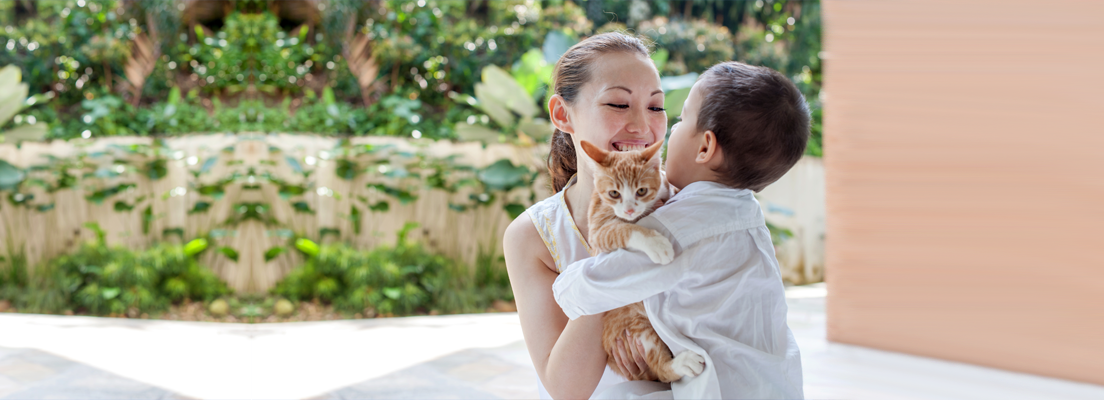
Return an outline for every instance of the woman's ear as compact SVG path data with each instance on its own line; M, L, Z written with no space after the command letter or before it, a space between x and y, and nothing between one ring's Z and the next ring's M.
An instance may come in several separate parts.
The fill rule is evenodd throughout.
M723 163L723 154L719 148L719 147L715 133L710 130L706 130L700 137L697 153L695 157L695 162L701 164L706 164L712 166Z
M548 104L549 113L551 121L555 128L567 134L573 134L574 130L571 123L566 101L562 96L557 94L550 97Z

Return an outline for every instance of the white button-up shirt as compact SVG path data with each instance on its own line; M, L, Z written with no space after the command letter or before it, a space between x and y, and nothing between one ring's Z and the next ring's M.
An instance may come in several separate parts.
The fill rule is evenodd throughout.
M575 262L559 275L553 286L555 299L569 318L601 313L642 300L654 329L675 355L689 349L706 358L706 366L701 375L672 383L673 397L697 399L725 398L786 399L803 398L802 377L799 349L788 326L784 289L770 236L759 205L751 190L730 188L714 182L700 181L690 184L652 214L638 221L638 225L653 229L671 240L677 257L668 265L655 264L641 251L617 250Z

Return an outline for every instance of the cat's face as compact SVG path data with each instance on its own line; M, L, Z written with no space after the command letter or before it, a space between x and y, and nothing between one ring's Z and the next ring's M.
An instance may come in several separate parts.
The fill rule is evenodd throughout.
M662 181L658 151L662 145L662 141L657 142L646 148L637 150L608 152L584 140L580 145L596 166L595 175L595 192L604 204L609 205L618 217L630 221L635 221L655 204L659 197Z

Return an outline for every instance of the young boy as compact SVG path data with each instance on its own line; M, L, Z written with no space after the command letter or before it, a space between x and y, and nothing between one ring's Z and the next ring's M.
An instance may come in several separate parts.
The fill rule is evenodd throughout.
M792 83L777 71L730 61L711 67L693 86L682 110L681 121L672 128L666 160L666 178L682 191L637 224L655 230L670 240L677 256L669 265L654 264L642 252L619 250L578 261L559 275L553 286L555 299L569 318L597 314L642 300L654 329L675 354L689 349L705 357L705 368L698 377L686 377L671 384L673 398L722 398L789 399L804 398L799 350L786 322L787 310L782 283L769 232L754 194L785 174L802 155L809 135L809 112L803 96ZM626 340L624 344L636 346L636 340Z

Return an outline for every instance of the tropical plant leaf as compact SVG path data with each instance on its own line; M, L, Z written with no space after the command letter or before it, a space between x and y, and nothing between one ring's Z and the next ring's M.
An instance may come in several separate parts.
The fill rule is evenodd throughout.
M532 118L538 111L535 102L528 91L524 88L506 71L494 65L488 65L482 69L482 77L483 83L487 85L490 92L495 99L507 108L515 112L523 118ZM481 101L484 99L480 96Z
M200 253L205 250L208 246L208 241L203 238L198 238L186 243L183 250L185 254L190 257Z
M498 94L494 93L494 89L488 83L476 83L474 90L476 96L479 100L478 107L488 115L497 124L502 127L511 127L515 122L515 118L508 108L504 100ZM489 65L487 68L494 67Z
M389 211L389 203L385 201L378 201L378 202L370 206L369 205L369 209L374 212L385 212Z
M166 176L167 176L167 159L161 158L157 158L147 163L145 169L146 173L150 180L158 180Z
M29 89L27 83L21 83L21 72L20 68L14 65L9 65L0 69L0 125L7 123L13 116L25 107L25 101Z
M149 235L150 225L153 219L152 210L152 206L147 206L142 213L142 217L143 235Z
M312 257L316 256L320 250L319 246L314 242L306 238L300 238L296 240L295 245L297 249L306 255Z
M264 254L265 261L268 262L281 254L287 250L284 246L276 246L268 249Z
M114 186L99 190L94 192L90 195L86 196L86 199L100 205L109 197L113 196L130 188L136 187L135 183L124 183Z
M417 196L407 191L378 183L371 183L366 185L369 187L374 188L399 200L401 204L407 204L416 200L417 200Z
M524 166L515 166L509 159L501 159L480 171L478 174L479 179L489 188L493 190L509 190L513 188L527 184L526 178L530 175L529 169Z
M402 295L402 288L396 287L386 287L382 289L383 294L388 298L394 300L398 300Z
M0 160L0 190L12 190L22 182L26 175L23 169L17 167L1 159Z
M307 188L303 185L280 184L278 193L281 198L286 200L293 196L297 196L302 194L306 192Z
M226 193L226 186L221 182L217 183L214 183L214 185L205 185L198 188L195 188L195 192L202 194L205 196L210 196L216 200L220 200ZM205 208L199 211L207 210ZM195 206L199 206L198 202Z
M102 297L106 300L110 300L118 296L121 292L120 288L116 287L107 287L102 289L101 293Z
M184 229L177 227L175 228L166 228L162 230L162 236L165 237L170 235L174 235L178 236L182 241L184 236Z
M511 219L514 219L521 215L526 209L524 205L516 203L510 203L503 206L504 210L509 214Z
M188 211L189 215L197 213L204 212L208 211L212 205L211 203L204 201L199 201L194 205L193 209Z
M551 123L543 119L527 119L522 121L518 125L518 131L523 134L528 136L536 142L544 142L554 133L554 128Z
M321 228L319 234L320 239L324 239L326 235L332 235L340 237L340 230L336 228Z
M407 221L404 225L397 233L397 244L401 245L405 243L408 233L414 229L418 228L420 225L419 223L412 221Z
M353 180L361 171L359 165L355 162L351 160L342 158L337 160L337 164L335 170L335 174L339 177L346 180Z
M209 172L217 163L218 157L209 157L204 163L201 167L199 173L201 174Z
M359 235L361 231L361 213L359 209L355 206L351 204L349 218L354 229L354 234Z
M218 251L227 257L235 262L239 261L239 253L234 249L230 247L226 246L222 246L218 248Z
M579 41L560 30L552 30L547 33L542 48L545 60L549 64L554 65L562 55L566 53L569 48Z
M132 42L133 46L130 52L130 56L124 68L125 77L131 88L131 104L136 105L139 103L142 91L147 78L153 71L157 64L157 60L160 55L160 46L152 42L145 33L140 33L133 38Z
M293 171L297 173L302 174L304 170L301 165L296 158L289 156L285 156L285 159L289 166Z
M315 212L310 206L309 204L303 201L299 201L292 204L293 208L296 212L308 213L313 215Z
M129 204L124 201L116 201L114 204L114 211L119 212L125 212L132 211L135 207L135 205Z
M658 71L663 71L666 65L669 58L669 52L666 48L662 48L657 50L652 54L651 58Z
M532 49L522 55L519 61L511 68L512 75L520 86L524 88L531 98L536 94L539 89L550 81L555 66L545 61L543 53L540 49Z

